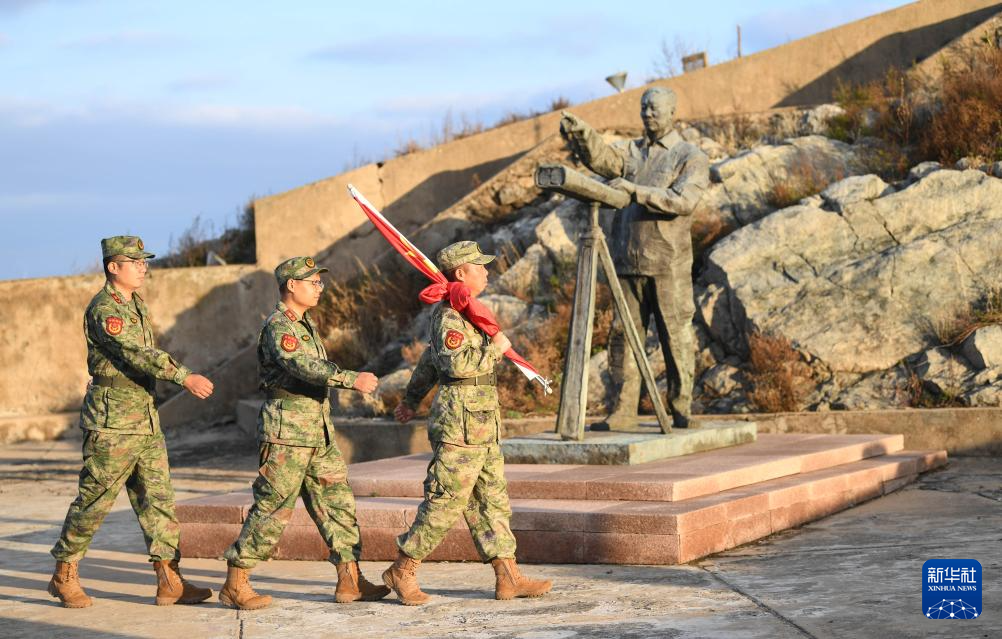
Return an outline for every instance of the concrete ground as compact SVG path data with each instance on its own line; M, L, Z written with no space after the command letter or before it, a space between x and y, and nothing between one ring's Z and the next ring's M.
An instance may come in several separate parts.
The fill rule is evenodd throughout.
M690 564L673 566L533 565L524 572L554 579L554 592L538 600L493 601L491 568L477 564L425 564L419 573L423 587L435 597L432 604L411 609L393 601L344 605L333 604L334 568L323 562L268 561L253 573L257 590L277 597L271 609L241 613L212 602L195 606L155 607L155 578L145 556L141 534L124 493L96 537L80 572L95 605L83 610L63 609L44 590L54 563L48 554L73 495L80 463L79 439L0 446L0 637L184 637L443 637L548 639L596 637L744 637L755 638L818 637L1002 637L1002 458L954 458L947 469L925 475L919 482L889 496L797 529ZM255 475L254 445L205 432L170 446L178 499L247 487ZM984 568L983 616L971 621L929 621L921 613L921 566L928 558L975 558ZM220 560L184 560L185 575L218 591L226 568ZM363 572L375 581L387 563L363 563Z

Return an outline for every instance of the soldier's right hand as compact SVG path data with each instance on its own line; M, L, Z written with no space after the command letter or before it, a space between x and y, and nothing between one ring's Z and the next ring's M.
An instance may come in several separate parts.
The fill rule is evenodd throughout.
M503 332L500 331L491 338L492 343L498 347L501 351L503 353L510 349L512 346L511 342Z
M365 393L372 393L376 388L378 384L378 379L374 374L367 372L362 372L358 374L352 389Z
M404 424L410 421L415 415L415 410L402 402L397 405L394 411L394 415L397 421Z
M192 394L201 399L206 399L213 393L214 387L213 383L206 377L195 373L190 373L184 380L182 386Z

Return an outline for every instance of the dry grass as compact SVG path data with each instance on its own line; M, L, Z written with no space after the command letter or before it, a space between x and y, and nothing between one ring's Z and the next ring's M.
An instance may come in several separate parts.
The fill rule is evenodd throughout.
M933 323L933 328L936 340L941 345L949 347L957 346L978 329L989 325L1002 324L1002 287L997 287L989 290L983 298L974 304L961 309L952 315Z
M920 147L923 154L937 159L944 163L952 163L963 157L973 156L992 161L1002 161L1002 51L993 46L979 46L945 67L939 97L939 108L933 114L920 139Z
M196 216L192 223L177 239L171 238L169 245L168 254L154 261L155 266L165 268L206 266L208 253L212 251L229 264L251 264L256 262L256 246L254 216L254 199L252 196L238 213L236 225L225 229L215 237L212 224L203 224L201 218Z
M694 263L698 263L701 256L719 240L731 233L735 229L720 217L716 212L696 211L693 215L693 223L691 229L694 259Z
M845 178L843 172L837 172L833 175L829 175L805 154L800 153L790 168L785 179L775 180L766 196L766 200L769 205L779 209L794 205L804 198L820 193L830 184Z
M563 382L562 371L569 334L570 321L572 316L575 280L565 276L554 292L554 298L548 317L528 335L520 336L513 339L516 350L539 369L544 376L552 378L556 383L555 393L547 396L543 395L538 384L528 381L513 365L503 364L498 368L498 392L501 407L506 417L518 417L534 414L553 414L558 410L560 397L559 386ZM596 316L592 342L592 355L606 348L613 315L610 291L606 285L600 284L596 292Z
M906 391L907 395L906 400L907 406L913 408L940 408L961 407L965 406L957 394L949 393L943 394L932 392L914 372L910 372Z
M404 328L420 310L420 303L409 279L388 276L377 269L365 270L346 282L331 280L317 307L311 313L317 322L330 358L341 366L353 370L358 370L380 353L385 345L400 335Z
M899 179L905 175L909 167L923 161L934 160L950 166L962 157L977 157L989 161L1002 160L1002 71L1002 50L983 44L971 48L950 59L935 82L896 70L890 70L883 80L865 85L842 85L835 92L835 100L845 109L845 113L830 120L828 136L850 142L866 137L875 139L877 143L867 159L868 168L888 179Z
M748 337L750 368L748 376L751 386L748 398L758 411L768 413L796 411L802 409L802 402L813 385L812 371L792 346L787 338L754 332Z
M760 122L748 115L743 113L735 115L712 117L698 123L698 127L703 135L709 137L721 145L730 156L734 156L742 150L751 148L769 137L769 130L768 123Z

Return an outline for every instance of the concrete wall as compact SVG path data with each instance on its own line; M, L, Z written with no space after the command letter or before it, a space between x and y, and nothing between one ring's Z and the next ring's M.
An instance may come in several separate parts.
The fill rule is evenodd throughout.
M92 297L105 281L102 275L34 279L0 282L0 393L0 419L73 411L79 407L88 378L86 368L86 348L82 328L84 310ZM155 319L159 344L188 366L201 372L217 367L255 339L263 318L277 299L273 276L252 266L152 270L142 293Z
M356 259L365 263L384 249L343 187L351 181L405 234L423 223L556 131L559 114L551 113L378 164L371 165L256 202L258 261L266 269L293 255L316 254L333 269L352 269ZM659 83L673 87L680 96L680 118L698 118L827 101L839 80L862 82L882 77L889 66L907 67L924 59L1002 9L999 0L923 0L743 58L730 61ZM640 88L573 107L574 112L601 129L637 127Z

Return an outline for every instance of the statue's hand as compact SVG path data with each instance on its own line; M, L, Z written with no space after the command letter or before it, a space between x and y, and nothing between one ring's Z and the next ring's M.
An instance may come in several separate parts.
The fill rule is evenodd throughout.
M587 123L568 111L563 111L560 123L560 132L565 139L570 138L581 139L591 127Z
M608 186L627 192L632 196L636 196L637 185L631 181L618 177L608 182Z

